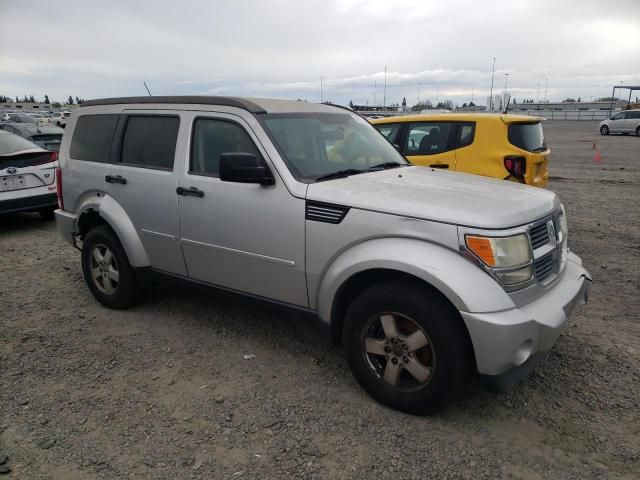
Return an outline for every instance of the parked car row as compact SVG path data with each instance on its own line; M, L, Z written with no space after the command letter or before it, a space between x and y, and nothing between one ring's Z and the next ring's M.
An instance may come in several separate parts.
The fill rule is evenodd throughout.
M104 306L120 310L136 303L146 275L167 275L245 295L305 312L325 325L335 341L343 345L348 364L360 385L378 401L404 411L434 411L449 402L473 373L493 389L508 390L545 359L574 308L587 301L591 279L578 257L569 250L566 213L558 197L551 191L522 184L545 185L548 152L539 119L506 115L492 117L424 116L378 122L374 126L353 112L333 106L280 100L215 97L138 97L88 101L74 111L62 140L56 175L59 209L55 211L58 231L66 241L81 248L80 264L90 292ZM425 166L413 166L402 154ZM484 166L472 165L476 155Z
M71 113L72 112L67 111L43 112L14 112L4 112L0 114L0 122L21 123L28 123L49 124L64 128Z

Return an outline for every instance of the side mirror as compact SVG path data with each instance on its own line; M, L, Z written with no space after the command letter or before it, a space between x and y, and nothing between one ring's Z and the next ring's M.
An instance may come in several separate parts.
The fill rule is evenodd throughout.
M220 157L219 174L222 181L241 183L257 183L261 185L273 185L275 182L274 178L263 158L249 153L233 152L235 153L223 153Z

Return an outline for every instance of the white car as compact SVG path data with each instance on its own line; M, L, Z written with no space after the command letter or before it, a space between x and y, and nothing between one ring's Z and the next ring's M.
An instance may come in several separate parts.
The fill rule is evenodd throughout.
M621 112L601 122L599 130L601 135L609 135L609 133L620 133L625 134L634 133L640 137L640 109L635 109Z
M66 126L67 122L68 119L71 114L71 112L67 111L63 111L59 112L54 112L50 118L49 116L49 123L51 123L55 125L63 128Z
M57 199L56 168L58 164L58 152L50 152L19 136L0 129L0 214L24 211L37 211L45 219L53 219L53 213L57 206Z

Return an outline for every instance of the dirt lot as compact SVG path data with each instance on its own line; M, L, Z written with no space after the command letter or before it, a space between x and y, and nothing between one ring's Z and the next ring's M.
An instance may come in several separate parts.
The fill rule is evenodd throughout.
M79 254L56 235L54 225L28 213L0 218L0 455L9 455L10 478L90 479L95 478L364 478L568 478L640 478L640 138L630 136L599 137L596 123L546 123L546 131L552 151L550 188L560 194L568 211L571 248L581 256L595 279L590 304L578 310L546 362L513 392L495 396L471 384L463 400L434 417L417 417L395 412L372 401L354 382L340 353L315 328L299 318L227 296L169 284L156 287L142 305L119 313L98 306L81 278ZM594 140L602 157L602 164L594 164Z

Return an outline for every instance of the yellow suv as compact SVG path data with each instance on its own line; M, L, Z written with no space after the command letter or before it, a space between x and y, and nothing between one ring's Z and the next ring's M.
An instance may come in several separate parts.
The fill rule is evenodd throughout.
M436 168L444 168L469 173L515 181L536 186L546 186L548 182L547 156L551 153L545 142L542 126L542 118L522 115L478 113L453 113L449 114L425 114L393 117L371 120L372 124L414 164Z

